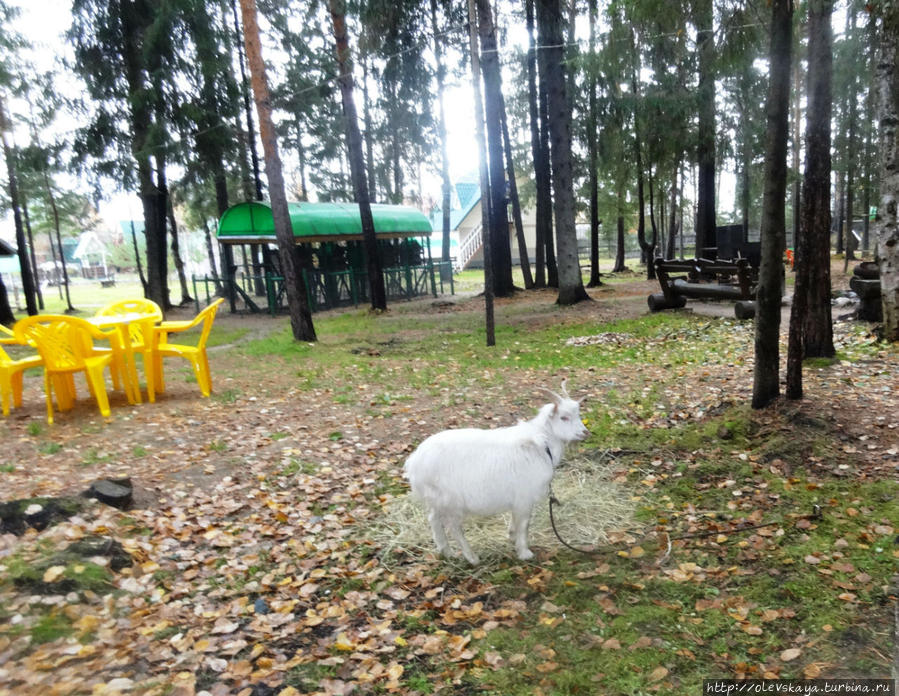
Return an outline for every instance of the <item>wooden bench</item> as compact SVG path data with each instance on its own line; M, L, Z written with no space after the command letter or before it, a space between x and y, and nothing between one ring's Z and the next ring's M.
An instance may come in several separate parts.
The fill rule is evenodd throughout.
M747 259L742 258L734 260L711 260L707 259L673 260L655 259L655 268L662 292L648 295L648 304L651 311L657 311L685 306L687 298L696 299L715 299L747 302L754 299L757 285L757 270L752 267Z

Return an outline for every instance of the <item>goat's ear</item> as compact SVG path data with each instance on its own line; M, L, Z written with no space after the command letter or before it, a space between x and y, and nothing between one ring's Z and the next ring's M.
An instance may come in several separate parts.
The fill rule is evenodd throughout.
M584 396L576 400L576 401L579 405L583 403L586 399L588 397Z
M542 387L537 387L538 390L546 394L552 401L556 406L562 401L562 397L550 390L546 388Z

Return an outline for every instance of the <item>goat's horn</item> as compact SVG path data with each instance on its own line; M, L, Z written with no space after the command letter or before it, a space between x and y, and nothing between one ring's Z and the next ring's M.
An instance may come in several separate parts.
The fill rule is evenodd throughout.
M562 394L566 399L570 399L571 398L568 393L566 388L567 378L562 380L561 386L561 390Z
M545 393L552 399L554 403L559 404L564 399L557 394L549 389L542 387L537 387L538 390Z

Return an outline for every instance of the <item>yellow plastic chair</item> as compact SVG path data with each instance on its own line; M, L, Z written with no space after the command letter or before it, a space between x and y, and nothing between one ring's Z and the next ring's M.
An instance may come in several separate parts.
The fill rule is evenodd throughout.
M155 401L155 395L153 389L153 371L154 361L151 354L153 349L153 330L155 325L163 319L163 313L158 304L151 300L143 298L133 298L110 303L97 311L95 316L119 316L139 314L147 318L128 323L128 331L130 343L129 347L132 352L141 354L148 391L148 397L151 402ZM117 364L115 370L123 374L127 367L122 364ZM114 373L114 386L119 387ZM134 388L140 390L137 384Z
M16 408L21 406L22 399L23 377L24 370L33 367L38 367L42 365L42 358L38 355L31 356L19 359L13 359L0 345L0 405L4 417L9 415L11 402Z
M154 360L153 375L153 392L148 388L151 403L155 392L164 392L165 386L162 359L168 356L177 356L187 359L191 364L202 395L207 398L211 393L212 387L206 349L206 345L217 310L224 300L219 298L206 307L191 320L183 321L166 321L154 327L155 340L152 351ZM169 341L169 334L184 332L202 325L197 343L193 345L176 344Z
M18 343L12 330L1 324L0 325L0 345L14 345Z
M118 332L105 332L93 326L83 319L64 315L38 315L21 319L14 327L14 333L20 343L31 343L37 348L44 365L44 386L47 408L48 423L53 424L52 394L55 390L58 407L62 410L69 408L75 395L66 385L75 372L84 372L89 389L96 400L101 413L105 418L111 414L103 371L113 362L113 354L109 352L99 352L93 348L93 339L110 340L114 350L121 350Z

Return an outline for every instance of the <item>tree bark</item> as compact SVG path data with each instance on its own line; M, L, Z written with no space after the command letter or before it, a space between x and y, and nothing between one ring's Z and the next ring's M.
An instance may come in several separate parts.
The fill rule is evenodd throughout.
M492 244L488 233L490 216L489 208L491 200L489 193L490 186L487 165L487 152L484 128L484 116L480 84L481 73L478 42L475 0L467 0L469 32L469 48L470 66L474 100L475 118L475 133L479 156L479 176L481 192L481 218L483 240L484 272L485 324L486 343L487 347L495 345L495 324L491 250Z
M538 175L537 186L543 185L546 204L543 214L545 260L547 271L547 287L559 288L558 270L554 239L555 231L553 223L554 207L552 196L552 169L549 122L549 80L547 74L547 54L545 50L536 50L538 75L538 104L540 119L540 141L543 176ZM544 45L548 42L545 37L545 29L538 24L538 45Z
M561 7L560 0L537 0L537 20L541 30L541 50L545 55L546 71L548 121L551 143L551 157L554 203L554 218L556 230L559 291L557 303L561 305L570 305L589 299L581 278L577 248L571 141L571 110L566 94Z
M69 286L69 278L67 270L67 263L64 256L61 237L61 229L59 213L54 194L53 194L48 172L44 168L42 175L45 191L51 210L56 240L63 277L63 283L65 287L65 299L67 307L67 312L74 312L75 308L72 306ZM53 248L53 233L49 233L51 252Z
M491 198L490 211L491 254L493 269L494 295L500 297L509 296L514 290L511 261L511 250L507 209L506 186L502 132L502 102L501 79L498 50L490 4L489 0L476 0L481 51L480 63L483 78L484 106L489 163L490 191Z
M529 40L527 59L529 119L531 141L531 149L534 167L536 186L535 220L536 224L535 235L535 271L534 288L546 288L546 239L551 233L551 222L547 216L551 203L549 166L545 160L541 137L540 112L538 104L536 44L534 33L534 0L525 0L526 23Z
M368 60L364 56L362 60L363 78L362 84L363 88L363 119L365 131L364 137L366 157L365 161L366 165L367 180L369 195L369 200L373 202L377 201L376 188L376 181L374 173L373 134L372 122L370 112L370 103L368 91ZM441 106L441 119L442 117L442 104ZM432 0L432 7L435 1L436 0ZM445 126L444 128L444 140L445 138ZM442 90L440 96L442 101ZM436 41L436 31L435 33L435 43Z
M800 230L795 252L796 275L790 321L787 366L786 397L799 400L803 396L802 362L805 357L829 357L834 355L830 298L830 254L831 94L831 52L832 34L831 25L832 0L811 0L809 7L808 102L806 120L806 163L801 196Z
M764 408L779 396L780 335L783 264L782 258L785 245L785 210L787 179L787 158L793 5L792 0L773 0L770 33L769 81L766 109L766 138L763 204L761 222L761 260L756 302L757 306L755 324L755 357L752 408Z
M625 263L625 231L624 208L624 197L623 182L620 182L617 194L617 218L616 231L617 233L616 258L612 273L624 272L628 270Z
M532 289L534 285L527 246L523 228L522 214L518 192L505 106L505 101L501 101L501 110L502 130L507 178L509 186L509 191L519 255L519 262L523 278L525 289Z
M167 211L171 235L171 249L174 263L178 275L181 292L181 299L180 304L183 306L194 301L190 294L183 261L180 251L180 241L178 235L178 228L171 196L168 196L167 207Z
M587 287L597 287L602 285L599 268L599 229L600 225L598 197L598 152L597 133L598 127L597 110L597 85L596 26L598 11L597 0L588 0L589 38L589 62L587 70L588 110L586 127L587 131L589 203L590 237L590 275Z
M15 317L9 302L8 292L1 276L0 277L0 323L10 328L15 322Z
M715 140L716 134L715 111L715 81L713 72L714 50L712 0L701 0L696 3L697 49L699 54L698 67L699 74L698 81L698 134L697 157L699 173L697 207L696 244L696 258L702 258L707 248L716 246L715 179Z
M203 216L202 225L203 223L204 238L210 267L210 271L213 281L216 295L223 296L224 291L216 262L211 232L207 218Z
M631 37L631 46L633 61L631 79L632 92L634 96L634 153L637 179L638 237L638 243L645 261L647 270L647 280L654 280L656 276L654 265L653 252L657 242L656 229L653 223L653 235L651 244L646 241L645 226L645 212L644 175L642 159L642 146L640 134L640 116L639 111L640 99L639 84L637 76L640 68L635 38L632 32Z
M272 109L265 66L262 55L255 0L240 0L244 30L244 36L253 89L260 126L275 230L278 243L282 274L285 284L293 336L297 341L315 341L316 337L308 302L305 283L296 264L295 242L285 192L276 134L271 113Z
M855 252L857 245L853 228L855 201L855 187L858 156L858 149L856 136L857 130L857 80L854 72L851 76L847 90L847 137L846 150L847 154L845 204L844 214L845 220L845 249L844 274L848 268L848 262L856 259ZM846 34L847 40L853 40L856 29L854 8L850 7L847 10L847 23Z
M809 16L809 62L807 128L807 161L803 189L802 224L801 235L807 243L804 256L799 261L807 264L808 281L808 304L803 323L803 357L831 357L835 354L832 323L830 261L830 239L831 213L830 209L832 78L832 35L831 18L833 10L833 0L811 0Z
M28 243L29 259L38 307L41 312L45 309L40 284L34 246L33 236L27 204L27 197L22 197L22 214Z
M8 179L7 183L14 223L15 235L23 292L26 302L27 313L32 316L38 313L35 296L35 285L30 263L21 214L17 178L15 154L9 139L11 129L6 112L5 99L0 93L0 138L7 166Z
M673 259L675 255L677 234L678 234L677 214L677 201L678 181L680 170L680 160L681 156L679 152L675 159L675 164L673 170L670 198L670 214L668 228L668 236L665 257L668 259Z
M896 68L897 48L899 41L899 9L894 2L884 6L880 38L880 46L876 74L876 86L879 100L878 113L881 159L880 182L880 200L875 221L879 262L883 316L883 339L892 342L899 341L899 220L896 215L899 204L899 98L899 72Z
M445 265L441 269L441 276L443 280L448 280L452 270L448 265L451 259L450 213L451 201L451 184L449 172L449 161L444 97L446 73L443 57L443 48L438 29L437 8L437 0L431 0L430 5L436 69L438 113L438 137L441 149L441 174L442 194L441 211L442 215L441 260Z
M378 246L371 209L368 186L366 179L363 145L358 125L358 118L353 96L353 87L352 64L345 20L345 0L329 0L329 7L332 19L336 48L336 56L339 70L338 81L341 92L352 181L356 200L359 205L372 311L387 311L387 301L385 285L378 250Z
M798 21L798 31L800 38L793 59L793 73L792 118L791 128L792 136L792 175L795 179L792 188L792 223L790 239L788 244L795 249L799 236L799 229L801 189L800 162L802 114L801 110L802 96L802 80L801 39L803 25L801 21Z

